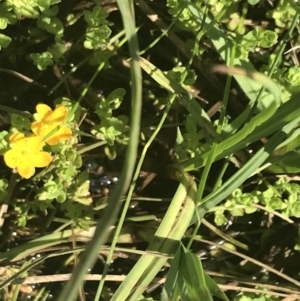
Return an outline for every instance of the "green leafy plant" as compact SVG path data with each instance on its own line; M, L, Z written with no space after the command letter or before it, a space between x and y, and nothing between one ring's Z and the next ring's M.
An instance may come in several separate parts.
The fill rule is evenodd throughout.
M52 59L53 57L51 53L49 52L45 52L40 54L36 53L32 53L30 56L30 57L33 61L33 62L37 67L40 70L45 70L48 66L53 65L53 61Z
M300 120L297 55L299 10L297 4L284 0L272 4L262 1L199 1L167 0L166 5L140 0L135 7L132 1L117 0L117 5L98 0L79 3L54 0L5 0L0 5L0 41L1 55L0 81L3 85L0 110L0 153L3 157L0 173L0 227L4 226L0 247L0 262L8 268L0 276L0 299L24 299L20 277L28 282L38 266L42 275L53 261L58 268L54 275L73 270L72 277L60 288L53 284L52 292L60 292L54 298L59 301L74 301L79 291L81 298L119 301L154 300L184 300L191 301L220 299L242 301L252 300L273 301L299 294L298 274L289 262L299 262L300 233L295 226L300 214L298 178L290 174L299 173ZM33 292L35 300L45 300L49 291L48 283ZM105 267L100 275L87 275L97 257ZM82 283L91 276L99 279L98 288L87 291ZM115 271L120 281L117 286L107 282ZM275 21L266 25L265 15ZM167 269L167 277L161 274L162 269ZM112 186L110 177L118 180ZM272 285L280 280L280 286Z
M229 211L232 216L242 216L245 214L252 214L259 210L254 204L261 204L265 210L271 212L278 211L286 217L294 217L298 218L300 216L299 211L299 206L298 197L299 199L300 186L295 183L291 183L287 182L286 178L282 177L271 186L264 191L256 190L252 192L242 193L241 189L237 189L232 193L232 197L225 202L223 206L217 206L213 208L215 215L215 223L219 226L226 224L228 221L223 212Z
M258 47L267 48L271 47L277 43L277 39L278 37L276 33L272 31L268 30L264 30L264 29L260 27L256 27L254 30L250 31L243 37L242 42L242 46L249 51L254 51L255 47L260 46Z
M128 129L128 117L124 115L120 115L115 117L113 115L113 111L119 108L126 93L124 89L121 88L114 91L106 98L102 97L96 107L96 112L100 119L100 123L93 127L92 132L98 139L105 140L109 146L106 150L107 156L115 156L114 154L118 145L115 144L116 142L120 144L128 144L128 135L127 137Z
M106 24L106 19L108 15L100 6L96 6L91 12L87 11L84 12L84 18L88 25L86 32L86 39L84 42L84 47L88 49L102 49L106 48L111 32L110 28Z

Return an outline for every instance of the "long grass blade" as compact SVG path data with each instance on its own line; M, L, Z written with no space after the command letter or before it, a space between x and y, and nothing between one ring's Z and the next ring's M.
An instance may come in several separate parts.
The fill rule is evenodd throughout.
M150 254L141 257L122 283L110 301L136 301L154 278L166 262L168 258L162 258L157 256L159 253L171 255L175 254L179 246L180 241L184 234L189 224L195 208L196 185L192 177L185 173L182 173L180 184L161 223L147 249Z
M138 56L139 50L135 27L133 4L131 0L118 0L117 2L121 13L126 35L128 42L132 60L131 70L132 84L132 114L131 119L129 143L127 148L124 166L121 173L120 180L116 188L110 196L108 200L108 205L106 208L102 218L98 222L93 239L91 241L87 246L86 250L80 258L79 264L75 268L71 278L65 285L57 300L60 301L74 301L78 293L78 290L83 281L84 276L88 268L95 262L98 250L108 236L108 228L115 222L117 214L119 211L119 200L124 194L128 188L133 174L135 162L137 155L137 150L138 144L142 102L142 91L141 70L138 61Z
M300 114L294 120L287 124L280 130L274 134L264 146L240 169L227 181L217 190L206 197L197 209L197 214L193 218L193 222L196 222L199 217L203 217L207 211L218 204L227 197L237 188L249 177L254 173L256 169L260 167L267 159L270 155L276 148L278 145L288 138L290 133L294 128L300 121Z
M216 159L218 160L227 156L245 147L250 144L270 135L281 129L290 122L298 118L300 114L299 99L299 94L296 94L287 102L283 104L277 109L275 103L267 109L252 118L252 120L234 135L230 136L221 142L219 144L216 151ZM176 167L182 169L189 171L201 167L206 163L208 152L196 156L193 158L175 164Z

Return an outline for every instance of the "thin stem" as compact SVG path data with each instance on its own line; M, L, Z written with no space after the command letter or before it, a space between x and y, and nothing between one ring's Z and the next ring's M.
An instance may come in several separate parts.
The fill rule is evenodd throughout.
M74 270L71 279L65 285L57 300L60 301L74 301L78 293L78 290L83 281L87 269L91 267L95 261L99 249L106 239L109 233L108 229L115 221L120 208L119 204L119 200L125 193L129 186L134 169L135 162L137 155L140 125L142 101L142 80L141 69L139 63L139 48L134 19L134 11L132 1L117 0L118 5L121 13L132 59L131 71L132 85L132 114L131 119L129 143L126 153L124 166L121 173L120 180L116 188L109 197L107 206L102 218L99 220L93 237L86 249L81 256L78 266Z
M156 45L169 31L173 26L180 16L184 8L182 8L178 13L166 30L163 30L159 37L157 38L144 49L141 51L140 51L139 55L141 55L145 53Z
M70 71L65 74L57 84L53 87L49 93L50 94L51 94L59 88L71 74L76 72L78 68L85 64L88 60L92 58L93 54L91 54L85 58L79 63L76 66L72 67ZM115 42L118 39L122 36L124 35L125 31L123 30L120 32L112 38L110 40L108 44L108 46Z

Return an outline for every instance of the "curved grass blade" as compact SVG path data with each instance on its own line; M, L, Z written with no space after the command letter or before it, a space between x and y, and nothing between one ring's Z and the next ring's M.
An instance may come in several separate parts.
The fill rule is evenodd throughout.
M141 70L138 61L138 56L139 50L135 24L133 1L127 0L116 0L121 13L127 39L132 60L131 68L132 88L132 105L129 143L126 152L125 162L121 173L120 180L116 188L109 197L107 206L103 215L97 225L94 236L81 256L78 264L74 270L71 278L65 285L57 300L58 301L75 301L79 288L83 281L84 276L88 268L95 262L97 255L99 249L107 237L109 233L108 229L115 221L120 208L119 203L119 199L124 195L128 188L134 171L135 161L137 156L137 152L139 137L141 113L142 101L142 85Z
M154 278L166 262L168 258L163 258L156 255L160 253L170 255L174 255L178 249L180 241L184 234L191 220L195 208L196 188L196 184L192 178L187 173L183 173L181 176L180 184L161 223L147 249L148 254L141 257L122 283L111 299L111 301L136 301Z
M216 132L214 127L209 117L199 104L185 88L183 88L180 84L169 78L158 68L144 58L140 57L140 64L143 70L148 74L160 85L168 91L173 94L177 94L177 97L186 108L192 116L194 120L197 120L199 126L207 131L212 137L216 137Z
M275 133L263 147L241 168L227 181L217 190L207 196L203 201L197 208L197 214L194 215L192 222L196 222L200 218L204 216L207 211L215 206L219 203L226 198L248 178L254 173L256 169L260 167L267 159L270 155L276 148L279 145L286 139L287 139L294 128L300 121L300 114L296 118L289 123L285 125L282 129Z
M187 289L187 293L190 301L205 300L209 301L213 301L213 298L209 288L207 287L206 280L204 275L205 273L202 266L200 259L194 254L193 254L183 246L181 246L182 249L179 269L179 273L182 277L185 285Z
M273 95L278 107L281 103L280 90L278 86L272 79L265 75L259 72L251 70L244 69L236 67L228 67L224 65L215 65L212 70L215 72L217 72L232 75L237 77L240 76L244 76L252 80L257 83L260 83L263 87L267 88L272 95Z
M229 301L225 294L220 289L217 284L203 269L200 258L191 252L181 244L181 246L176 253L174 258L171 262L171 266L169 271L167 277L164 287L163 286L161 301L175 301L179 300L196 301L200 300L213 301L213 296L216 296L222 300Z
M225 294L221 291L217 284L209 275L207 275L202 266L200 258L187 249L182 245L182 255L180 263L180 268L179 273L181 273L186 285L190 301L195 301L201 300L213 301L212 296L216 296L222 300L229 301Z
M11 262L18 261L24 259L28 256L35 253L41 252L47 248L56 245L71 241L72 235L80 235L80 232L84 231L81 229L74 229L72 230L65 230L61 232L57 232L35 239L23 244L13 248L6 252L0 253L0 262L10 261Z
M178 248L178 249L175 255L170 264L172 264L171 265L166 278L166 281L162 289L162 292L160 301L175 301L179 300L180 295L179 272L180 259L181 257L182 248Z
M236 151L240 150L250 144L270 135L283 128L287 124L300 116L299 98L300 94L296 94L287 102L283 104L277 109L275 103L265 110L257 115L238 132L219 143L216 152L216 159L218 160L236 152ZM175 167L188 171L201 167L205 164L209 153L204 153L193 158L174 164Z

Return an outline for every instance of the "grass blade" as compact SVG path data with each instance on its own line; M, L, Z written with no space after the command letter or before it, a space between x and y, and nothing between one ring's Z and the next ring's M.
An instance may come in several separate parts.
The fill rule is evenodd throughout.
M180 184L168 209L147 250L151 254L143 255L136 264L127 276L111 299L111 301L136 301L154 278L166 262L168 258L157 256L160 253L171 255L175 254L179 246L179 242L183 236L189 224L195 208L196 184L192 178L192 177L185 173L182 173Z
M213 137L217 135L214 127L209 117L199 104L185 88L183 88L180 84L169 78L158 68L144 58L140 58L140 64L143 70L148 74L160 85L168 91L173 94L177 94L178 99L179 99L193 117L198 123L200 127L207 130Z
M216 152L216 159L218 160L227 156L245 147L250 144L270 135L281 129L290 122L298 118L300 114L299 99L299 94L296 94L287 102L283 104L277 109L275 103L267 109L252 118L252 120L239 131L233 135L230 136L223 141L219 143ZM193 170L202 166L205 165L208 156L208 152L203 154L198 155L191 159L185 160L175 164L175 167L186 170L186 171Z
M178 279L180 260L181 256L182 248L178 248L178 249L173 259L172 259L170 268L167 275L166 281L162 289L162 293L160 301L176 301L178 300L180 296L179 283Z
M260 167L267 159L270 155L282 141L288 138L289 134L300 121L300 118L298 114L297 118L286 125L280 131L276 132L262 148L240 169L227 181L220 188L214 192L208 195L199 206L197 210L199 212L193 218L193 222L197 221L199 217L203 217L207 211L218 204L227 197L237 188L248 178L254 173L256 169Z
M139 136L141 114L142 100L142 89L141 70L138 61L139 57L138 56L139 50L137 37L135 28L133 2L129 0L118 0L117 2L121 13L125 30L126 36L128 40L132 61L131 69L132 85L132 112L130 128L131 128L128 147L126 153L125 162L123 167L118 185L109 198L108 203L102 218L98 222L93 238L80 258L79 264L75 268L71 278L65 285L57 300L60 301L75 301L79 288L83 281L84 276L88 268L93 264L96 259L99 248L103 244L109 233L108 228L115 222L117 214L119 210L119 200L124 194L128 188L134 171L135 159L136 161Z

